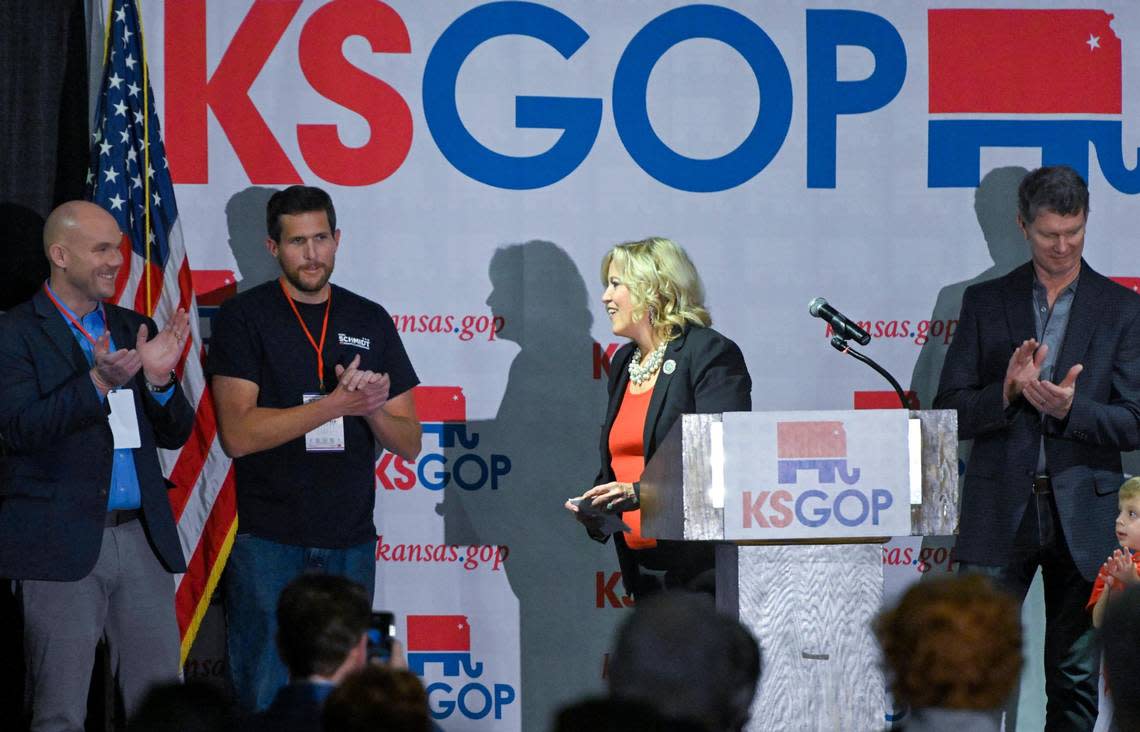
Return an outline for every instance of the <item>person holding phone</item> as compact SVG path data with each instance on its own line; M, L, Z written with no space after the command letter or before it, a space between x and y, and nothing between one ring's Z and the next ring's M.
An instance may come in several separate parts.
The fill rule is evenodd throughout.
M601 436L601 466L592 488L566 504L596 541L608 539L595 515L579 509L578 500L607 512L619 514L630 530L613 534L625 589L638 600L662 588L682 587L710 592L715 591L714 545L660 540L642 535L638 483L642 471L678 418L685 413L715 413L751 410L751 380L741 351L735 343L712 328L699 275L685 251L670 239L652 238L614 246L603 258L601 272L605 288L602 298L614 334L631 340L616 352L611 362L608 385L609 401Z
M276 612L277 650L289 674L289 683L278 690L270 705L252 718L253 731L279 732L293 730L319 732L322 706L332 690L351 674L374 662L392 668L407 668L400 644L391 637L393 618L392 613L372 613L368 594L364 587L343 576L320 573L306 573L293 580L280 593ZM388 648L387 661L371 660L379 649L369 642L375 631L378 642ZM386 644L379 638L388 635Z

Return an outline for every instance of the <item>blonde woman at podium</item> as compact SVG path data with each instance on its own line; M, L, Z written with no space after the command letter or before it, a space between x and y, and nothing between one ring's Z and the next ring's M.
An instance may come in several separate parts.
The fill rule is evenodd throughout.
M681 414L751 411L751 380L740 348L712 327L700 278L686 251L669 239L653 238L614 246L603 258L601 272L604 289L602 300L614 334L630 340L614 354L609 372L608 406L600 440L601 466L592 489L565 504L595 540L604 542L613 534L625 591L639 600L659 589L676 587L715 592L713 544L658 540L641 534L638 481L645 466Z

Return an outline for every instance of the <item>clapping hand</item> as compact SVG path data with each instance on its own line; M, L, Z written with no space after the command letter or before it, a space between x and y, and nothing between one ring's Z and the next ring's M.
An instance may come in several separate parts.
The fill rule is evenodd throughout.
M1025 385L1022 391L1023 397L1040 412L1051 416L1057 419L1064 419L1070 411L1075 393L1075 381L1083 369L1083 365L1077 363L1069 371L1059 385L1045 380L1035 380Z
M124 384L134 377L142 366L143 362L137 349L121 349L110 352L110 335L105 331L93 344L93 355L94 365L90 372L91 377L95 385L103 394Z
M1039 348L1036 339L1030 339L1023 342L1012 354L1009 361L1003 387L1003 395L1007 406L1012 403L1021 395L1026 385L1037 382L1041 368L1049 347L1043 343Z
M140 355L145 377L150 384L160 385L168 382L170 372L175 369L183 353L190 330L188 313L180 308L156 335L148 340L148 328L145 323L141 324L137 333L135 350Z
M374 372L369 370L359 369L360 356L356 355L347 367L338 364L335 368L339 383L331 396L343 401L341 413L347 416L361 416L366 417L374 413L387 402L390 388L390 379L387 374Z
M1122 550L1118 549L1107 559L1106 566L1107 571L1106 584L1110 587L1120 587L1140 583L1140 575L1133 560L1131 550L1126 547Z

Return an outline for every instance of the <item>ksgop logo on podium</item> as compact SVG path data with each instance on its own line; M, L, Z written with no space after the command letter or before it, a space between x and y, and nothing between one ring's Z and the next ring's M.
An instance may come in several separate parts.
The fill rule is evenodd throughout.
M798 539L906 535L910 533L910 454L907 413L899 409L870 412L725 413L724 417L725 537L731 540Z

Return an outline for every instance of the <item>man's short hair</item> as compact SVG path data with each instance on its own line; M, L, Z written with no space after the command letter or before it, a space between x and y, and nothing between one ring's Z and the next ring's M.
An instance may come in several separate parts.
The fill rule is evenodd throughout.
M277 642L280 655L293 678L303 678L313 675L329 677L339 668L366 632L370 621L371 606L365 590L362 586L342 576L314 573L308 573L296 578L285 587L279 598L277 608Z
M639 601L634 612L620 627L610 664L609 683L611 694L618 698L638 700L651 705L665 718L694 720L713 730L741 730L747 719L761 669L760 649L750 632L735 619L718 612L710 596L696 593L669 591Z
M1037 168L1025 175L1018 188L1018 212L1022 221L1027 224L1032 223L1043 208L1063 216L1068 216L1083 213L1087 215L1089 211L1089 193L1086 181L1073 168L1063 165Z
M267 204L267 231L270 238L279 243L282 231L281 216L321 211L326 213L330 231L336 232L336 214L331 198L328 193L317 187L294 185L273 193Z

